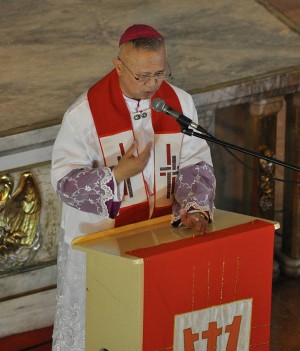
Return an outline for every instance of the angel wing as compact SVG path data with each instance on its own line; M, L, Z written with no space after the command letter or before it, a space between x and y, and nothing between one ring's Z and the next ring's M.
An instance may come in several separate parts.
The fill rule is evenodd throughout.
M31 173L29 172L24 172L21 176L17 189L11 196L6 205L4 211L4 217L6 220L10 233L10 237L15 236L19 237L22 245L30 246L32 244L37 232L40 216L41 204L41 200L37 186Z
M3 210L12 192L14 184L12 178L8 175L4 175L0 176L0 212Z

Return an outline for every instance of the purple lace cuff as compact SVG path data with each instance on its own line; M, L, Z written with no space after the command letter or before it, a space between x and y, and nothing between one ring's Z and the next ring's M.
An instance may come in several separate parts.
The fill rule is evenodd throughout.
M115 218L119 211L121 202L117 201L114 201L114 182L111 169L107 167L101 167L103 168L89 169L75 169L70 172L57 183L57 191L58 195L62 201L70 206L85 212L97 214L108 218Z
M212 167L204 162L197 163L198 164L180 169L176 180L175 189L175 200L173 206L172 225L177 226L180 224L180 217L179 213L180 209L184 209L188 212L191 211L208 212L211 221L213 218L213 211L216 183L216 182Z

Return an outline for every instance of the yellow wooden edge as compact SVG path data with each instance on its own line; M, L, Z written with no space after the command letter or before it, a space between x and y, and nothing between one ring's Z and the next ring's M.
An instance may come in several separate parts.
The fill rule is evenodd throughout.
M144 221L139 222L132 224L121 226L122 227L113 228L95 233L82 236L74 238L72 242L72 246L75 245L83 243L87 241L109 236L111 235L115 235L119 234L123 232L135 230L149 226L163 223L167 221L171 221L171 215L166 215L164 216L155 218Z
M163 223L171 221L171 215L167 215L155 218L119 227L105 230L91 234L86 234L88 235L81 236L74 238L72 242L72 246L76 246L83 243L105 237L110 237L116 236L123 233L124 234L130 232L131 234L138 231L142 228L146 228L148 226L159 225ZM249 219L259 219L273 224L276 230L280 228L280 223L273 221L246 215L240 215L242 216L249 217ZM224 213L229 212L224 210L215 209L216 212Z

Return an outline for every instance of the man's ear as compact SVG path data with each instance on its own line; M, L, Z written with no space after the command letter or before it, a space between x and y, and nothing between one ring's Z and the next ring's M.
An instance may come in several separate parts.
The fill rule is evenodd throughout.
M121 61L117 58L116 57L113 61L113 63L117 72L117 73L120 77L121 73L121 69L122 65Z

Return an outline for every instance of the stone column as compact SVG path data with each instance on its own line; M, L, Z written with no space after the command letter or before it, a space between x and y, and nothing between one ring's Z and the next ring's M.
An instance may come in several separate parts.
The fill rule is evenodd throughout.
M283 225L282 251L278 255L280 262L282 272L286 275L296 277L300 276L300 184L292 183L285 183L284 190L284 202ZM298 166L300 166L300 94L287 96L287 114L286 127L285 150L285 162ZM285 179L293 180L300 182L300 173L286 168L285 171Z
M283 97L277 97L275 98L265 99L250 103L249 114L245 126L246 130L245 147L255 152L259 152L268 157L275 157L276 143L276 137L277 115L283 104ZM274 219L274 203L275 189L274 182L270 182L270 177L274 176L275 164L254 157L246 156L245 160L251 167L258 170L262 175L249 171L245 170L244 177L244 186L243 195L245 212L252 215L268 219Z

